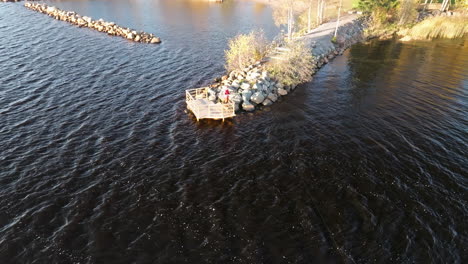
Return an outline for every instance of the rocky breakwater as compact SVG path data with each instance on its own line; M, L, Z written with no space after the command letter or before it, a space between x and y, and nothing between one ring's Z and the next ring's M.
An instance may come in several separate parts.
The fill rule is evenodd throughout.
M74 12L61 10L53 6L49 6L45 4L33 3L25 3L24 6L28 8L41 13L46 14L58 20L65 21L80 27L85 27L106 33L112 36L119 36L132 41L136 42L156 44L162 42L159 38L151 34L126 28L119 26L112 22L107 22L101 19L97 20L94 20L90 17L80 15Z
M334 34L335 22L331 22L323 25L302 38L301 40L305 41L311 49L314 57L314 63L317 70L336 56L343 54L343 52L354 44L367 40L364 32L367 26L367 22L365 18L361 17L359 18L355 16L349 16L338 29L336 38L334 38ZM315 35L314 32L318 32Z
M229 74L215 80L216 82L208 88L209 100L216 103L225 101L227 96L235 103L235 110L238 111L242 110L250 112L263 106L268 106L274 103L281 97L287 94L296 87L294 86L285 86L279 81L275 79L264 69L264 65L260 62L240 70L235 70L230 72ZM229 93L225 93L227 89Z
M234 102L236 111L244 110L249 112L262 107L271 105L294 90L297 86L286 85L280 80L273 77L266 69L266 62L258 62L241 70L235 70L220 78L215 79L215 83L208 88L209 100L215 103L225 101L227 96ZM303 41L310 47L313 54L313 73L317 72L321 67L335 57L341 54L352 45L365 40L363 32L366 27L366 21L356 16L348 16L344 21L338 30L337 39L333 38L336 23L332 22L325 24L306 35L295 41Z

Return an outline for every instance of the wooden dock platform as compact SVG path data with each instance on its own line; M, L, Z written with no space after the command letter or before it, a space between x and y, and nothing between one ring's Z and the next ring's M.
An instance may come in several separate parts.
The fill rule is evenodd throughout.
M201 119L223 119L233 117L235 116L235 107L234 103L230 100L225 103L215 103L209 100L208 99L208 88L198 88L186 90L186 98L187 108L194 114L197 119L197 121Z

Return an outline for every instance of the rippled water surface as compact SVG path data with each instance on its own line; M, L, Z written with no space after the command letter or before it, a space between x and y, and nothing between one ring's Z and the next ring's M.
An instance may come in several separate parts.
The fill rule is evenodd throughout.
M468 41L464 40L401 43L390 41L358 44L320 70L312 82L299 87L280 102L253 114L241 114L233 120L223 122L197 122L185 112L184 89L202 85L223 73L223 53L229 38L240 32L263 27L270 38L278 31L271 20L271 10L264 6L247 2L227 2L222 5L179 1L62 1L52 3L62 8L154 33L162 38L163 45L144 45L66 24L12 3L0 4L0 263L391 263L464 263L467 259L467 235Z

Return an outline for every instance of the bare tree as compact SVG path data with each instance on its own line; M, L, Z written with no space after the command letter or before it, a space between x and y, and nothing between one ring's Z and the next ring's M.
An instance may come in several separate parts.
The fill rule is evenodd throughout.
M287 34L288 40L291 40L293 32L294 32L295 16L298 11L299 6L298 5L301 0L277 0L278 3L273 7L274 9L273 15L276 25L287 25Z
M319 25L323 23L324 12L325 8L326 2L325 0L318 0L317 15L317 25Z
M307 32L310 32L311 30L311 21L312 17L311 19L312 13L312 6L313 0L308 0L308 19L307 28Z
M338 14L336 26L334 34L335 40L337 36L338 26L339 28L340 19L342 4L342 0L340 0L340 2L338 10Z
M444 0L441 7L440 11L444 12L444 11L448 10L448 8L450 4L450 0Z

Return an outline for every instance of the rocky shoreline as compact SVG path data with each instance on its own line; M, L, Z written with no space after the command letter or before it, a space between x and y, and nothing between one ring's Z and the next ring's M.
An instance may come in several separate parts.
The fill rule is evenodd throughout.
M266 71L264 65L269 61L261 61L249 66L241 70L234 70L223 76L215 79L215 83L211 84L208 89L209 100L215 103L220 102L224 102L227 94L234 103L236 112L241 111L251 112L262 107L271 105L294 90L297 86L284 85L281 81L274 78ZM322 34L325 29L321 28L317 29L317 32L321 32L319 36L314 36L313 32L295 41L304 41L310 47L314 57L313 63L314 67L313 73L315 73L324 65L336 56L340 55L348 48L354 44L365 40L364 33L366 22L362 19L356 17L339 27L337 40L332 42L334 27L331 27L330 34Z
M156 37L152 34L147 33L139 31L138 32L129 28L126 28L119 26L112 22L107 22L101 19L97 20L93 20L91 17L83 16L71 11L67 11L61 10L53 6L49 6L45 4L33 3L28 2L24 4L25 7L30 9L41 13L46 14L58 20L64 21L81 27L85 27L106 33L112 36L118 36L135 42L155 44L161 43L160 38Z

